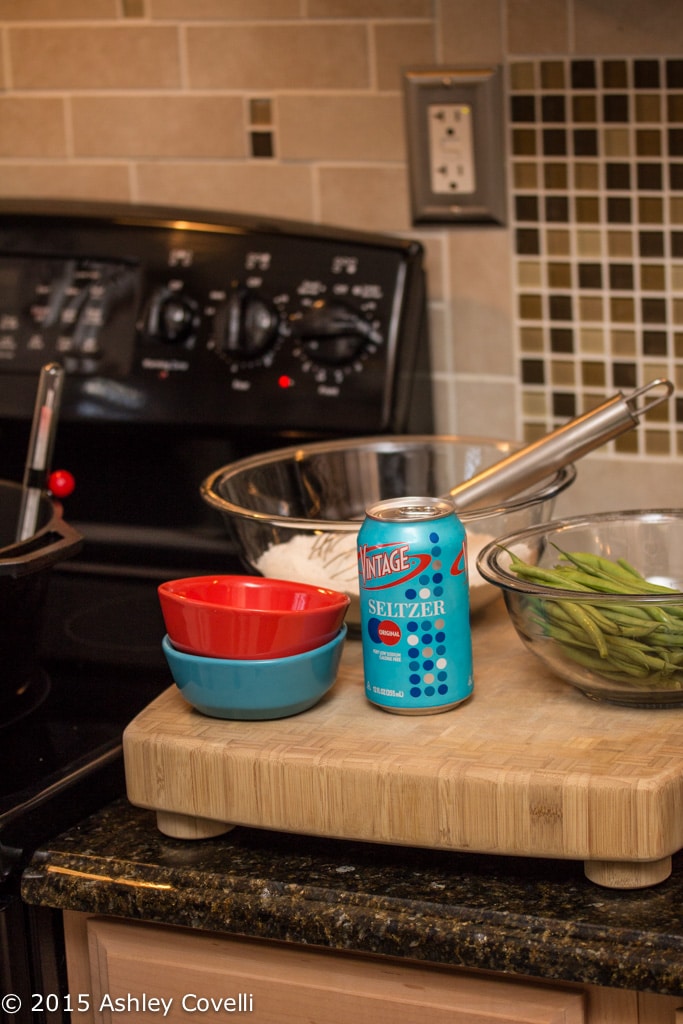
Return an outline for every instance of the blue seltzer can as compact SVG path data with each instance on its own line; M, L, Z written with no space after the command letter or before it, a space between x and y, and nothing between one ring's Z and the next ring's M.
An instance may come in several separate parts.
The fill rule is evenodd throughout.
M473 690L473 676L465 530L449 500L428 497L408 497L378 502L369 507L358 537L358 565L365 692L369 701L389 712L406 715L430 714L448 711L468 698Z

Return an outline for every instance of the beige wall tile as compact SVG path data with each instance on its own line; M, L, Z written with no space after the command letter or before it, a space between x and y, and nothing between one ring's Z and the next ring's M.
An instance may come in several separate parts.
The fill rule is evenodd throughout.
M14 162L0 164L0 194L6 197L58 198L79 200L132 201L128 168L124 165L60 163L25 164Z
M64 103L61 99L6 96L0 99L0 156L11 157L43 157L52 158L66 155Z
M311 95L307 96L281 96L277 104L278 154L282 159L400 161L405 160L403 109L401 98L397 96L338 96Z
M164 19L184 21L208 19L224 21L239 20L254 21L264 19L291 18L301 18L302 0L189 0L148 0L150 17L154 19Z
M223 89L367 89L369 85L369 56L367 31L364 26L352 24L264 25L260 24L246 25L241 24L230 28L221 26L190 26L187 30L187 47L190 84L192 88Z
M454 380L449 377L441 377L437 376L433 377L432 392L434 407L435 433L442 434L457 434L457 417L454 396Z
M558 499L555 514L559 516L596 512L631 509L635 507L652 508L680 508L680 463L673 459L652 460L629 457L611 456L601 451L581 458L576 464L577 477L570 489Z
M175 96L171 99L161 96L105 96L75 97L71 103L75 155L80 156L176 157L243 158L247 156L243 101L238 97L211 97ZM172 116L169 117L169 104L172 104Z
M388 232L407 231L410 226L408 191L405 172L402 168L387 168L374 166L363 168L334 168L324 167L319 170L320 220L326 223L355 228Z
M306 12L309 17L326 17L389 18L393 19L404 18L432 18L432 5L431 0L306 0Z
M536 0L507 0L507 54L546 54L570 52L569 21L569 6L572 0L545 0L540 6Z
M459 227L449 234L450 281L449 286L455 366L458 373L514 375L516 371L513 349L514 323L511 311L513 293L509 234L505 229L480 229Z
M314 205L311 169L305 166L284 166L258 163L192 162L177 163L160 162L139 164L135 170L136 185L135 200L141 202L156 203L260 214L270 217L282 217L309 222L314 220Z
M466 65L483 60L498 63L504 58L504 46L502 34L502 0L447 0L439 5L441 59L444 63L455 62Z
M9 28L8 33L12 80L16 89L72 89L177 88L180 83L180 65L178 37L175 28L139 26L76 27Z
M403 90L403 70L410 65L433 64L436 58L433 24L407 24L377 25L374 29L376 74L377 78L377 87L382 90Z
M60 21L66 21L74 19L112 19L118 17L119 11L117 0L0 0L0 21L30 21L42 19Z
M427 276L427 282L428 298L430 302L443 302L448 296L448 283L446 279L445 269L447 244L445 232L435 230L421 232L411 228L411 236L419 240L424 249L424 263Z
M453 377L454 371L452 356L452 347L450 343L450 332L444 305L431 303L428 308L428 316L430 343L431 365L431 371L436 376L449 379Z
M621 0L617 3L612 0L573 0L574 14L575 52L590 54L680 54L683 50L683 33L681 29L682 8L679 0L657 0L656 4L647 0Z
M458 375L455 379L452 389L455 413L455 432L462 434L507 439L517 439L517 432L515 412L516 384L513 380L499 381L478 377L469 377Z

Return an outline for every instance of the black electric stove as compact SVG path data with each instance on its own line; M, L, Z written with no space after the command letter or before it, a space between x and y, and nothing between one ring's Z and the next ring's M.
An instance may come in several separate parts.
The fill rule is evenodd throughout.
M47 202L0 201L0 479L21 481L39 369L54 360L66 370L53 466L73 472L77 489L64 503L64 516L83 536L82 552L52 568L40 637L38 666L0 717L0 990L20 996L20 1013L0 1013L1 1021L63 1020L63 1001L32 1014L31 993L65 992L59 919L51 912L20 903L20 873L37 845L125 791L120 739L125 725L171 681L160 648L164 629L155 589L161 581L194 573L244 571L220 518L199 499L199 484L215 468L252 453L303 440L364 434L432 432L432 411L422 249L414 241L206 211Z

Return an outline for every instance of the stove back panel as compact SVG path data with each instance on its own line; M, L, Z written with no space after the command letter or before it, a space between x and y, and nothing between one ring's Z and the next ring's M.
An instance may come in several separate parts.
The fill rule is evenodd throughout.
M430 432L433 428L422 248L414 241L205 211L8 200L0 203L0 478L21 480L39 368L51 359L63 363L66 375L53 467L70 469L78 484L66 507L66 518L85 529L91 540L125 536L139 552L175 544L177 531L193 533L198 546L219 529L214 513L201 503L198 486L208 473L231 460L297 440L379 433Z

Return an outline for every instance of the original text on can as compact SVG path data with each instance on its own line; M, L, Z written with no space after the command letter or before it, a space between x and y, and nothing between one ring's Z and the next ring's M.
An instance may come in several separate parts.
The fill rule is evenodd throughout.
M448 710L469 697L473 689L472 653L465 531L450 502L428 496L384 500L369 507L358 537L358 565L365 692L368 700L386 710L401 714L429 714Z

